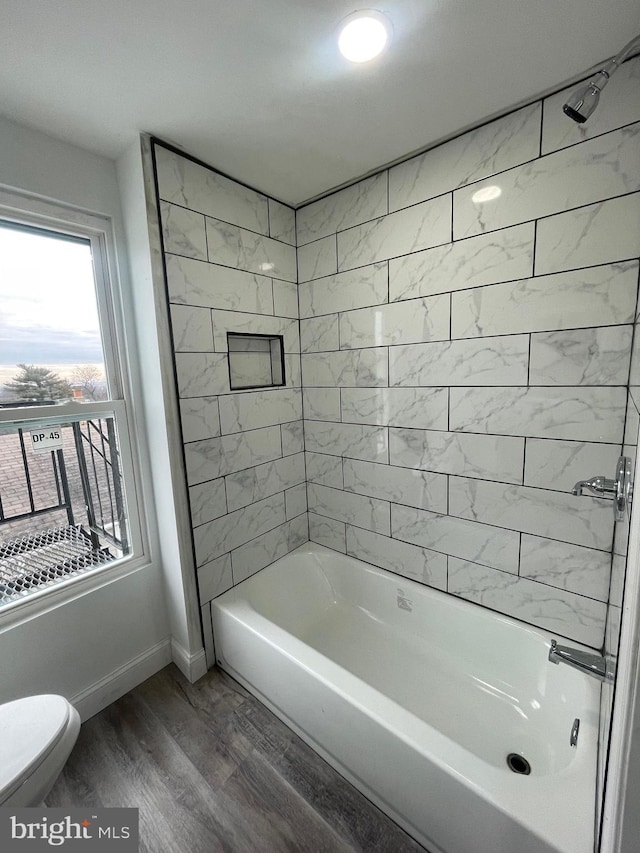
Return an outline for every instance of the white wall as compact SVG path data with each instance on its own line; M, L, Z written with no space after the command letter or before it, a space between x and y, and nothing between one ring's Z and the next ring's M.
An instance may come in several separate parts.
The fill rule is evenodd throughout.
M46 608L24 608L29 612L18 619L6 613L0 616L0 702L36 692L58 692L77 702L84 716L94 713L170 660L170 634L165 601L149 479L143 476L139 495L150 523L150 555L147 563L134 570L118 570L112 581L83 579L71 596L52 595ZM112 161L0 118L0 185L25 191L62 203L112 218L118 250L117 270L122 287L125 318L130 315L131 288L124 249L124 238L115 165ZM133 406L133 424L141 451L143 475L148 469L142 412ZM137 359L132 360L131 385L139 387ZM136 349L134 328L127 328L127 339L134 354Z
M162 263L156 217L155 192L151 184L149 141L144 137L141 143L137 141L121 155L117 164L131 273L136 286L132 290L132 301L139 343L138 364L144 378L141 395L147 424L146 437L149 449L157 520L174 660L192 681L203 675L207 669L200 624L184 473L178 451L181 443L178 410L174 387L170 337L164 292L153 284L162 278Z

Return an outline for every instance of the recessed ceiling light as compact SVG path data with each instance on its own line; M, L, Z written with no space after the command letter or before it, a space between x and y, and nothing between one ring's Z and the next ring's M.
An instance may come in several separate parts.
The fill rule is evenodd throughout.
M380 12L373 10L361 10L353 13L342 21L338 41L339 50L345 58L353 62L360 63L368 61L379 55L387 44L391 34L391 25L388 19Z
M475 203L482 203L494 200L498 198L501 195L502 191L500 187L496 185L490 185L480 189L473 194L471 200Z

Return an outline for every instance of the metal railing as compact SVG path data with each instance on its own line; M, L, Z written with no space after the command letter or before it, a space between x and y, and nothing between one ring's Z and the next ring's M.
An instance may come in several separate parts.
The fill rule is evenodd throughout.
M96 548L99 543L97 537L102 537L126 554L128 547L128 540L121 468L113 417L96 420L77 421L72 424L76 449L86 506L88 526Z
M3 476L0 482L0 525L5 525L59 511L65 511L69 526L79 523L87 530L94 548L100 548L107 542L123 553L128 553L129 545L121 464L113 416L92 419L76 420L61 427L62 431L71 430L73 438L65 447L53 450L37 463L29 457L23 428L16 428L17 444L3 447L3 464L8 465L8 454L15 470L13 479ZM80 482L81 500L74 499L69 479ZM20 482L20 499L16 500L16 485ZM70 465L73 471L73 478L69 474Z

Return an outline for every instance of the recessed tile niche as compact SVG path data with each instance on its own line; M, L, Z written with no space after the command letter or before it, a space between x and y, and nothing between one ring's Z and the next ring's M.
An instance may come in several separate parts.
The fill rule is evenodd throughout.
M230 386L231 390L237 390L281 386L285 385L285 374L283 336L277 335L258 335L227 332Z

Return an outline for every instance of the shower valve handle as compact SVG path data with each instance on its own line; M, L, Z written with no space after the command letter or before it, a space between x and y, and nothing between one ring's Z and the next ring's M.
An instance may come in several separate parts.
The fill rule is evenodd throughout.
M609 479L601 475L597 475L585 480L577 482L571 492L577 496L585 495L585 489L598 497L613 501L613 509L615 521L622 521L625 516L625 511L632 498L633 487L631 477L631 461L628 457L620 456L617 463L615 479Z

